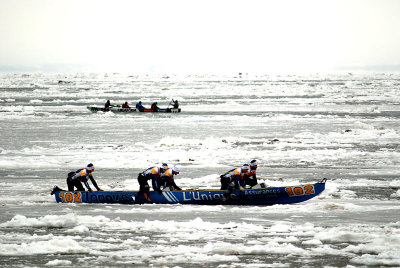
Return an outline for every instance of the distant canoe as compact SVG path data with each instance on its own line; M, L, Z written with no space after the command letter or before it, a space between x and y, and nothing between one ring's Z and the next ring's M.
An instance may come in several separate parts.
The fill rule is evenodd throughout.
M92 112L96 113L97 112L108 112L110 111L116 113L130 113L138 111L139 112L150 112L169 113L179 113L181 112L181 108L170 108L160 109L157 111L155 111L151 109L142 109L138 110L135 108L123 108L115 106L110 108L106 108L97 106L87 106L87 109Z
M116 113L129 113L136 112L136 109L134 108L123 108L115 106L110 108L106 108L97 106L87 106L87 109L94 113L97 112L108 112L110 111Z
M257 189L247 189L243 192L234 189L229 199L224 200L224 194L227 192L223 190L194 190L170 191L159 193L152 191L147 194L138 195L138 191L130 191L78 192L60 191L55 193L56 202L67 203L107 203L130 204L185 204L208 205L262 205L289 204L303 202L312 198L318 195L325 190L325 186L326 178L319 183L303 185L282 187L261 188Z

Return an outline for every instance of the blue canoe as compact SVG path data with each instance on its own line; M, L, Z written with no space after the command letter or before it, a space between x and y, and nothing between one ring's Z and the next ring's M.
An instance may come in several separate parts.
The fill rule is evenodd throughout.
M254 189L247 189L243 192L234 189L229 199L224 200L224 190L194 190L168 191L160 193L151 191L147 194L142 194L138 197L138 191L127 191L79 192L59 191L54 193L57 202L68 203L107 203L130 204L186 204L209 205L262 205L289 204L302 202L310 199L318 195L324 191L326 178L319 183L295 186L277 187Z

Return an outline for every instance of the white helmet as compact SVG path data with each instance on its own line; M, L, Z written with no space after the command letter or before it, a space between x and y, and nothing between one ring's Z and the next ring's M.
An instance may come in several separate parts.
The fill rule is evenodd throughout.
M90 171L94 171L94 165L91 163L87 165L87 170Z
M177 166L174 166L172 170L176 172L180 172L181 171L181 167L179 165L175 165Z
M168 164L164 163L159 167L163 169L168 169Z
M243 170L249 170L249 165L248 164L244 164L242 167Z

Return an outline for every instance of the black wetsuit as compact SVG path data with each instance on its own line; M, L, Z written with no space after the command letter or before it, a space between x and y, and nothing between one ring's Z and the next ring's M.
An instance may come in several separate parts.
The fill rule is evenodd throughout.
M90 172L88 175L82 176L76 176L84 169L80 169L75 172L72 172L68 173L67 182L68 187L68 191L74 191L74 187L76 187L78 192L79 191L85 191L84 186L83 188L82 181L90 192L91 191L92 191L88 183L88 178L89 178L95 188L99 191L100 189L97 184Z

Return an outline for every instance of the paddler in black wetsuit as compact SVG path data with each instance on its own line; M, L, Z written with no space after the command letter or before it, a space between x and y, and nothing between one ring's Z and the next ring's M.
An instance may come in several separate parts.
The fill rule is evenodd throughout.
M93 185L97 190L98 191L104 191L100 188L99 188L96 182L93 177L92 173L94 170L94 166L91 162L90 164L88 164L86 168L80 169L74 172L70 172L68 175L67 179L68 191L74 191L75 186L76 187L78 192L79 191L86 191L83 187L81 182L83 182L88 190L89 192L93 191L90 187L88 181L88 179L90 179Z
M142 194L146 194L150 191L150 187L147 180L151 180L153 189L160 194L162 193L161 186L161 174L162 174L168 169L168 165L164 163L160 166L161 167L155 166L147 169L139 174L137 179L140 187L138 194L138 196Z
M88 179L90 179L93 185L97 190L98 191L103 191L97 184L93 177L92 172L94 172L94 166L92 163L88 164L86 168L80 169L74 172L72 172L68 173L67 179L68 191L74 191L74 187L78 191L85 191L84 186L83 188L82 182L83 182L88 190L88 191L92 192L93 191L90 187L88 181ZM52 189L51 195L52 195L56 192L61 191L65 191L58 187L59 186L54 186L53 191Z
M252 160L250 164L250 168L249 173L245 174L244 176L245 184L250 186L252 187L256 185L257 185L256 168L257 170L258 165L257 160Z
M240 168L233 169L220 176L221 180L220 179L221 185L221 190L226 190L222 199L224 201L225 201L230 198L230 194L232 193L233 189L238 189L242 192L244 192L246 183L244 179L244 176L249 174L249 164L245 164Z
M172 168L167 169L162 175L161 173L161 180L164 187L165 188L170 187L168 188L172 191L177 190L182 190L181 188L177 186L174 180L174 175L178 175L180 173L181 169L181 167L177 165Z
M180 108L179 107L179 103L178 100L174 100L172 99L173 104L173 108L176 109Z

